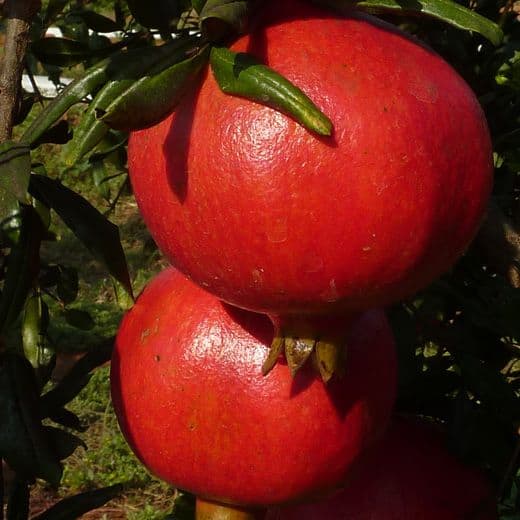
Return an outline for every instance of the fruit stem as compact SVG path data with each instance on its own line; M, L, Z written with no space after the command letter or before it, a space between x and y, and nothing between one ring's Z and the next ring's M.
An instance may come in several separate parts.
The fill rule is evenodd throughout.
M346 341L350 324L355 316L351 315L298 315L289 315L285 316L269 316L274 326L275 333L268 356L262 367L263 374L267 375L276 364L281 354L285 353L285 358L293 376L310 359L326 384L334 374L341 376L345 368L347 346Z
M258 511L230 505L223 504L215 502L207 501L197 497L196 502L196 509L195 520L257 520L261 517Z

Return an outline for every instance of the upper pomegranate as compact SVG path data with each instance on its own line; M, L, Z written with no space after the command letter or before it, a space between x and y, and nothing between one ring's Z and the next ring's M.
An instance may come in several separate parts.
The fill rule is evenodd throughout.
M291 1L266 10L262 24L231 46L234 51L250 53L293 82L332 120L335 129L331 137L316 137L287 116L258 103L223 94L209 71L199 90L186 98L172 116L155 126L132 134L129 146L129 164L131 180L140 209L158 245L176 267L223 300L245 308L276 315L341 312L383 305L410 295L446 271L465 250L476 231L484 211L492 183L491 146L484 115L470 87L436 54L391 26L361 14L342 19L303 2Z

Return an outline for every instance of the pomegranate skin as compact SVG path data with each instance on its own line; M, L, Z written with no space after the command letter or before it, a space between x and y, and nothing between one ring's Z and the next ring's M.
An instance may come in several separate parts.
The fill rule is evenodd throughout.
M252 506L275 504L321 494L351 476L363 451L382 435L388 423L396 392L396 362L392 333L382 310L369 311L349 325L347 373L343 378L335 378L325 385L310 366L305 366L292 380L288 367L280 361L266 377L261 375L261 366L267 354L272 335L272 325L266 316L231 307L198 287L170 267L151 282L124 318L118 334L111 367L112 398L122 431L133 451L151 472L176 487L190 491L201 497L222 502Z
M334 136L319 139L288 117L260 104L221 93L210 71L197 92L185 99L175 114L155 126L132 134L129 145L129 175L140 210L158 245L176 267L206 289L230 303L248 309L278 315L297 313L337 313L378 307L411 295L447 270L468 246L481 220L492 185L492 161L490 140L483 112L470 88L442 58L392 27L362 14L340 19L325 11L295 0L276 3L276 15L267 10L263 25L231 46L234 51L249 51L302 89L334 123Z
M480 471L465 466L446 450L442 436L428 425L405 419L395 419L385 437L367 457L355 479L342 491L330 498L311 504L303 504L271 509L266 516L266 520L460 520L498 520L496 501L491 485Z

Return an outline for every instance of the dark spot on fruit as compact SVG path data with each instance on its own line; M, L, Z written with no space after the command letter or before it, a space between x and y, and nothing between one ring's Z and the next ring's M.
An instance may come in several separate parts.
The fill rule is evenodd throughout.
M159 355L155 355L154 358L155 361L158 362L160 361L160 357Z

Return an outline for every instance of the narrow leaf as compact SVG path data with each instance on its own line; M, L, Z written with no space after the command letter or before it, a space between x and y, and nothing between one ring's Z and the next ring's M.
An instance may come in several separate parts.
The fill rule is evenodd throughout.
M25 356L30 362L32 366L36 369L48 364L53 355L51 350L47 349L45 343L45 336L48 320L48 310L45 304L42 300L39 292L36 292L27 299L24 310L24 314L22 322L22 339L23 349Z
M103 122L107 124L114 129L128 132L148 127L157 123L163 119L175 109L186 90L193 84L203 67L207 62L209 48L207 46L197 50L193 56L178 62L154 75L147 76L136 82L119 97L110 104L101 118Z
M118 496L123 490L123 486L120 484L87 492L63 499L41 514L36 516L31 520L70 520L79 518L84 514L103 505L110 500Z
M49 444L59 460L64 460L74 453L75 450L79 447L87 448L87 447L84 441L78 437L62 429L49 426L44 427L44 431L48 439Z
M151 8L149 0L126 0L132 15L138 23L147 28L156 28L162 30L166 30L170 25L181 13L184 7L184 2L177 0L154 0L153 8Z
M112 353L115 338L108 338L97 347L89 351L85 356L81 358L58 384L41 398L41 407L42 417L52 416L60 410L72 399L78 394L88 381L87 375L95 368L109 361Z
M56 66L65 67L77 64L91 56L92 52L87 45L79 41L63 38L48 37L40 39L32 44L31 49L34 55L43 63Z
M27 207L22 210L21 219L21 229L17 242L11 249L7 262L7 270L4 284L0 299L0 331L7 329L16 319L22 310L28 294L39 272L39 251L43 230L40 219L31 207Z
M118 31L125 28L113 20L107 17L90 10L85 10L74 13L79 17L83 19L88 28L97 33L109 33Z
M110 69L110 79L98 93L83 116L75 131L73 140L67 147L65 155L65 162L71 165L95 147L103 138L108 133L109 127L106 123L98 118L98 114L104 114L108 106L151 70L160 60L169 60L179 52L184 52L192 47L196 39L190 37L160 46L143 49L138 53L132 54L131 59L119 59ZM167 66L169 62L166 63L163 68Z
M79 432L84 432L87 428L81 421L78 416L66 408L62 408L57 410L49 416L50 420L67 428L75 430Z
M330 136L332 132L332 123L313 103L302 91L278 73L257 61L250 55L243 53L235 53L224 47L214 47L211 51L210 60L213 73L222 91L226 93L243 97L271 107L291 117L308 129L320 135Z
M207 26L209 19L217 19L229 26L236 32L240 34L244 32L247 24L247 17L251 1L245 0L207 0L200 11L200 16L202 27Z
M88 312L77 309L66 309L62 312L68 324L76 328L83 330L91 330L95 325L94 321L91 316Z
M48 443L41 424L39 409L39 393L33 369L27 360L20 356L13 354L4 354L0 359L0 416L2 420L0 424L0 457L6 460L20 478L31 480L36 476L43 478L53 485L57 485L61 478L62 468L51 449Z
M503 33L499 26L488 19L465 7L450 0L361 0L354 3L356 8L373 13L379 13L392 12L392 14L406 14L418 12L443 21L460 29L479 33L496 46L500 44L503 38ZM324 3L341 11L351 12L353 3L345 0L320 0L320 3Z
M107 67L111 60L104 60L86 71L85 75L81 78L69 84L60 94L60 95L50 102L32 123L22 136L21 141L28 144L32 144L68 110L73 105L81 101L94 91L107 80Z
M83 243L97 259L104 263L108 270L125 288L129 295L133 294L125 256L121 245L118 227L109 221L93 206L85 199L75 192L65 187L58 181L43 176L32 174L30 181L30 193L36 198L54 210L71 230Z
M7 505L7 520L27 520L29 513L29 501L30 495L28 483L24 480L16 479L12 486Z
M29 148L25 145L19 144L11 141L7 141L0 144L0 221L4 221L18 211L18 202L27 203L27 192L29 180L31 161Z

